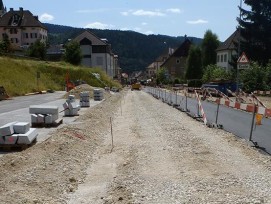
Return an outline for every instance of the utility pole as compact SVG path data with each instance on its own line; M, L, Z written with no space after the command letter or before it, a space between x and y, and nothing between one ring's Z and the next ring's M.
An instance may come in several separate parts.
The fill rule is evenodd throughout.
M240 58L241 46L241 28L240 23L239 21L238 32L238 36L239 34L238 39L238 59ZM236 79L237 84L236 87L237 91L237 95L239 95L239 73L238 66L237 64ZM239 19L240 21L242 17L241 14L242 4L242 0L240 0L240 10Z

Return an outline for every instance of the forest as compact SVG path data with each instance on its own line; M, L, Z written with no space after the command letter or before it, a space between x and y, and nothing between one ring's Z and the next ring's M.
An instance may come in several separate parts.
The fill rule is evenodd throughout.
M124 72L130 73L136 71L145 70L146 67L162 54L166 52L170 48L176 48L181 45L184 40L184 36L175 37L163 35L146 35L136 32L132 31L110 30L88 29L93 33L100 38L106 38L111 45L112 50L115 54L119 56L119 60L120 66ZM50 24L46 23L44 25L48 30L49 40L49 44L53 45L58 44L63 44L67 43L69 39L72 39L78 35L83 32L84 28L78 28L67 26ZM188 37L195 45L199 45L202 41L202 39L193 37ZM185 36L185 31L183 31L183 32Z

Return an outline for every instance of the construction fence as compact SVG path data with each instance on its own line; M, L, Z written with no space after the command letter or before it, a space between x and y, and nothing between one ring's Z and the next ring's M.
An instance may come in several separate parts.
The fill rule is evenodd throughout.
M172 91L164 89L151 87L145 87L145 91L157 99L185 113L195 119L202 122L207 126L213 128L222 128L227 131L232 133L238 137L245 139L257 147L259 147L267 152L271 153L271 110L264 106L258 98L253 93L250 95L241 94L237 97L233 97L231 98L216 90L202 90L196 89L187 91L188 89L180 91Z

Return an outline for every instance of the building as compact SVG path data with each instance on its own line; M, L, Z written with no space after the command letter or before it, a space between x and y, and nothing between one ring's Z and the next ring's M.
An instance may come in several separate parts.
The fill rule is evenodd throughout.
M156 69L157 71L156 67L156 63L154 62L150 64L146 69L146 78L149 79L157 77L156 76L156 72L157 74Z
M190 47L192 43L191 42L187 37L184 42L165 60L166 61L159 66L165 68L168 78L172 79L172 80L176 78L183 78L185 73L186 66L186 62L189 52Z
M227 71L231 70L233 68L231 62L233 61L233 57L237 58L237 54L236 45L238 44L239 38L239 33L237 29L236 31L219 46L216 51L217 53L217 66L224 68Z
M111 77L115 77L119 70L118 60L118 56L113 54L111 47L111 46L106 39L101 39L99 38L94 34L87 30L86 30L81 33L81 34L77 36L74 40L80 44L81 51L83 56L82 63L80 63L84 66L89 67L98 67L102 69Z
M23 10L23 8L19 8L19 10L14 10L12 7L8 12L1 10L2 15L0 18L0 40L3 40L5 36L8 36L13 50L21 50L36 42L38 40L45 43L47 40L47 29L43 25L38 19L38 16L34 16L31 12L27 10ZM0 5L3 10L3 4L1 0Z
M165 52L157 58L156 57L155 61L150 64L146 69L146 76L148 79L155 78L156 78L156 76L157 72L160 67L166 60L174 51L174 49L170 48L169 47L168 51Z

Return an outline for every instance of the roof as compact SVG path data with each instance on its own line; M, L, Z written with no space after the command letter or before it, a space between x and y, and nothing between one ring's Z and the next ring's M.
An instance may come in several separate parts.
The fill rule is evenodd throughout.
M12 9L3 15L0 19L0 27L10 27L8 26L15 27L15 26L22 27L41 27L47 30L45 26L39 21L37 16L33 16L33 14L28 10L23 10L23 8L20 8L20 10L16 11Z
M88 30L86 30L84 31L76 37L73 39L78 42L79 42L84 39L86 38L86 39L90 40L92 45L109 45L104 41L102 40L93 33Z
M190 47L192 43L191 42L188 38L187 38L173 53L173 54L169 56L166 60L160 67L164 66L167 62L167 61L173 57L186 57L188 56Z
M154 62L150 64L147 68L147 69L151 69L155 67L155 63Z
M236 46L235 45L236 42L238 42L240 34L237 29L232 35L228 38L218 47L216 51L228 50L232 50L235 49Z

